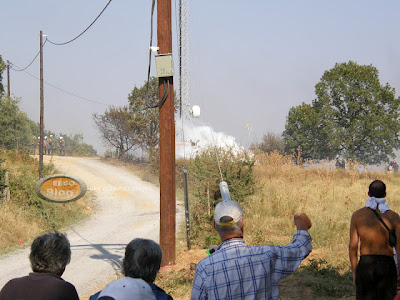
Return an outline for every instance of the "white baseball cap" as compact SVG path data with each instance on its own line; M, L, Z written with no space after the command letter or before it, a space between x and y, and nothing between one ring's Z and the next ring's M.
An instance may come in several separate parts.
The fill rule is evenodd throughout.
M224 226L224 227L233 225L239 221L244 217L244 213L239 203L234 201L228 200L230 201L223 201L217 204L217 205L214 212L214 220L217 225ZM221 222L221 218L226 216L231 217L233 220L229 222Z
M110 283L103 289L99 295L98 299L101 300L100 297L107 296L112 298L115 300L156 300L151 288L144 280L135 278L128 277L124 277Z

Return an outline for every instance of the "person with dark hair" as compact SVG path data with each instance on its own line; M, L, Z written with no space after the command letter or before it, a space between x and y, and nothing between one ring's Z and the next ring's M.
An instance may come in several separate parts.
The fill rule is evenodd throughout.
M27 276L10 280L0 291L0 300L41 300L45 299L52 300L79 300L77 292L75 288L71 283L64 281L61 277L64 272L66 265L70 262L71 256L70 244L65 235L56 231L52 231L38 237L33 241L29 258L33 272Z
M312 251L311 237L307 231L311 226L311 222L305 213L293 216L297 231L293 238L292 243L286 246L272 246L268 245L252 246L246 245L243 240L244 213L239 203L231 200L225 200L217 204L214 213L213 225L222 242L212 254L200 261L196 268L191 295L191 300L204 299L278 299L279 289L278 281L294 272L303 260Z
M125 256L122 263L122 272L125 276L131 278L138 278L142 279L149 284L157 300L172 300L172 297L163 290L153 283L161 266L162 254L160 245L149 239L138 238L131 241L125 248ZM100 293L99 292L91 296L89 300L96 300Z
M354 212L351 218L350 229L349 256L353 277L353 283L356 289L356 299L370 300L375 299L383 300L388 299L392 300L395 296L397 292L397 271L394 256L394 249L396 250L397 259L399 259L400 241L400 219L399 215L390 209L386 202L386 186L381 180L375 180L370 184L368 193L369 197L366 202L366 206ZM360 259L358 262L358 249L360 249Z

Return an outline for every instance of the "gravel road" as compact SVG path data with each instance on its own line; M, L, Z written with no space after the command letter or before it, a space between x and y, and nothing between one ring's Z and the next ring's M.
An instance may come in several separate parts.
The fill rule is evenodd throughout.
M72 252L72 258L62 278L74 284L80 297L88 296L113 278L118 273L126 244L135 237L149 238L159 242L159 188L138 178L131 173L121 168L103 163L99 158L57 157L53 157L53 162L58 170L66 174L81 178L86 184L96 195L96 211L88 220L80 224L76 224L65 229L71 244ZM0 288L8 281L13 278L27 275L30 270L28 255L30 249L25 249L0 257Z

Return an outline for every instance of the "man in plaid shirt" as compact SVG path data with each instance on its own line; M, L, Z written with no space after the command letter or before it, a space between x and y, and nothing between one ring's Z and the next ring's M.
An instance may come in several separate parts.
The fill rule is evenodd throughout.
M278 281L294 272L303 260L312 251L311 240L308 230L311 226L311 222L306 214L294 215L294 223L297 228L292 243L286 246L271 246L267 245L257 246L249 246L244 243L243 238L244 214L240 204L234 201L222 201L215 207L213 225L220 237L222 242L214 253L199 262L196 268L193 284L191 299L274 299L278 299L279 289Z

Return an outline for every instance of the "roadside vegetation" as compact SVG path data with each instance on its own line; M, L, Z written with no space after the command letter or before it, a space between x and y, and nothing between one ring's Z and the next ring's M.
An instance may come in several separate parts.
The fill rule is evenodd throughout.
M218 185L224 179L228 184L232 200L240 202L245 210L245 241L249 244L285 245L290 243L294 232L293 214L306 212L313 224L310 233L313 238L313 251L294 274L281 281L281 299L319 299L350 298L354 296L348 259L348 232L351 213L365 205L369 183L377 178L383 180L387 186L389 204L393 210L400 211L400 176L396 173L384 173L384 167L380 172L358 164L387 164L395 155L394 151L400 149L400 130L399 113L400 99L390 85L380 83L378 70L371 65L361 65L351 61L337 64L325 72L315 87L316 99L291 108L288 113L283 134L266 133L261 142L251 145L251 153L215 146L201 150L193 158L177 160L177 196L182 199L182 170L188 169L191 221L191 250L186 250L184 234L178 238L178 255L180 268L163 269L157 283L176 299L188 299L194 272L193 265L205 256L205 249L220 242L211 225L214 207L221 197ZM86 200L61 205L44 202L33 194L33 186L37 178L37 163L20 150L33 152L37 145L38 125L30 120L19 109L19 100L4 95L4 87L0 86L0 149L8 149L0 154L0 177L4 177L4 168L10 175L11 200L0 203L0 249L8 249L48 228L60 228L84 217L92 209ZM152 78L146 86L134 87L124 106L107 108L103 114L94 114L93 119L104 145L112 149L105 156L118 157L117 161L107 158L112 163L122 165L126 162L138 162L127 166L149 182L158 183L159 132L158 109L146 109L158 101L158 79ZM64 136L66 141L66 155L95 155L95 149L84 143L82 135L56 135L48 130L45 135ZM55 171L51 165L46 167L45 175ZM0 57L0 79L5 66ZM0 179L0 189L5 186Z
M0 150L0 253L3 253L25 244L30 244L33 238L37 236L42 232L51 229L62 229L71 224L78 222L88 216L92 210L91 194L89 193L77 201L69 203L51 203L43 200L36 195L34 191L34 186L38 179L38 161L30 156L25 152L12 151L6 150ZM4 193L5 187L5 173L8 172L10 195L10 199L6 200ZM50 164L44 166L43 172L44 176L56 173L54 166Z
M354 299L355 292L353 287L348 256L348 239L351 214L356 210L364 206L367 198L368 185L375 179L383 180L387 184L388 203L393 210L400 211L400 176L396 173L385 173L383 167L371 169L364 167L353 161L346 161L346 169L336 169L334 161L325 160L314 163L307 161L299 166L297 162L302 160L301 155L295 156L282 154L277 151L252 155L244 153L236 153L232 150L217 149L223 177L228 183L232 199L241 203L245 211L245 241L249 244L285 245L290 243L295 230L293 214L304 212L309 216L313 224L310 233L313 238L313 251L294 274L281 281L281 299L332 299L341 298ZM189 299L195 264L206 256L206 251L210 245L218 245L220 241L211 225L214 207L221 198L218 185L221 180L214 149L207 149L190 159L177 161L177 198L182 201L182 168L188 169L190 199L191 225L191 250L186 249L186 238L182 227L178 235L176 267L162 269L156 282L176 299ZM146 169L140 166L143 178L157 178L148 164Z

